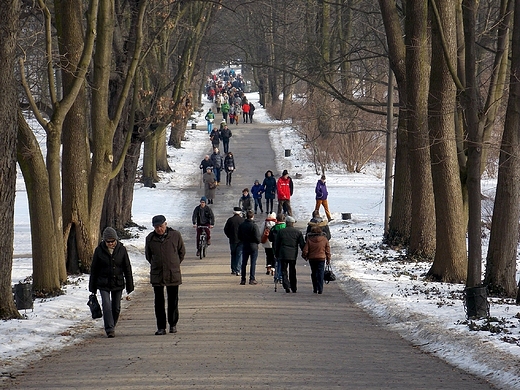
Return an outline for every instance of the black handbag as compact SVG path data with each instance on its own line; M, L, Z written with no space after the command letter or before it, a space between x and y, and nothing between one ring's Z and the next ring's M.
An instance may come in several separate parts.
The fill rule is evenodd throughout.
M332 281L336 281L336 277L332 270L331 266L329 265L327 265L325 270L324 273L324 280L326 283L327 284Z
M91 294L87 303L90 309L91 313L93 319L101 318L102 316L102 311L98 301L97 298L96 294Z

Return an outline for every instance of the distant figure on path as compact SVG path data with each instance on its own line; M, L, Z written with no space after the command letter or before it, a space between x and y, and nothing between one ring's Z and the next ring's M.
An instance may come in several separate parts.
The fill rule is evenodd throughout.
M258 253L258 245L260 242L260 235L258 227L254 222L254 213L252 210L248 210L246 214L246 220L238 227L238 237L243 245L242 259L241 276L241 285L246 285L246 272L248 260L250 258L250 268L249 285L256 285L257 283L255 276L256 264Z
M265 177L262 184L265 196L266 202L266 213L271 214L273 211L273 205L276 194L277 183L272 171L268 170L265 174Z
M242 256L242 243L238 237L238 229L240 225L244 222L244 218L241 216L242 212L240 207L234 207L233 212L233 216L228 219L224 227L224 232L229 241L231 256L231 274L239 276L241 272Z
M329 241L324 234L319 226L313 226L311 231L307 236L307 240L302 252L302 257L309 262L311 270L311 279L313 287L313 293L322 294L323 290L325 262L330 265L331 255Z
M321 205L323 205L324 211L325 209L326 216L329 222L333 219L331 216L328 205L328 192L326 184L326 176L322 175L320 179L317 182L315 189L316 197L316 201L315 210L319 211Z
M274 252L276 258L281 262L283 282L282 282L286 293L297 292L296 262L298 255L298 248L303 249L305 245L303 235L299 230L294 227L295 219L288 215L285 220L286 222L286 227L278 231L276 235Z
M287 170L284 170L281 177L278 179L277 184L278 208L277 213L281 213L285 211L290 216L292 216L292 211L290 203L290 199L293 194L293 183L292 179L289 175Z

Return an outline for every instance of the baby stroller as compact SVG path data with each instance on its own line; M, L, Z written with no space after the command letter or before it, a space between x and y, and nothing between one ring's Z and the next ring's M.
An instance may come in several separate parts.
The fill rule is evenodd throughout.
M274 291L277 292L277 288L278 284L282 284L283 279L282 277L281 262L276 258L275 258L274 277Z

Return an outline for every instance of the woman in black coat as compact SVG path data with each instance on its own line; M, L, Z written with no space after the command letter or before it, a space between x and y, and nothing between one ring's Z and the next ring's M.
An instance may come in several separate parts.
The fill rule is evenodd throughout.
M91 270L89 284L89 291L95 294L99 288L102 301L102 308L103 312L104 326L107 336L111 338L115 336L115 327L118 321L120 310L122 291L125 287L128 294L134 290L132 270L128 254L126 249L118 239L116 231L112 227L107 227L103 233L103 240L95 250L91 266Z
M265 177L262 184L266 201L266 213L269 214L273 212L273 203L275 198L276 192L277 183L272 171L268 170L265 174Z

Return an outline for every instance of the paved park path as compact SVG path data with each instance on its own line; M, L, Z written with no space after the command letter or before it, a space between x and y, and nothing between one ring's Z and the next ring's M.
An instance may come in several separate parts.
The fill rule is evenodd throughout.
M262 180L266 170L271 169L278 175L268 137L269 125L255 124L232 126L233 136L229 147L235 156L237 167L232 187L220 186L213 207L217 220L207 258L200 260L195 258L194 232L190 225L180 228L189 251L182 265L183 284L180 288L180 317L178 333L156 336L152 288L148 285L139 285L128 308L123 311L114 339L107 339L101 329L79 344L65 348L29 365L27 370L1 386L16 389L302 389L493 389L488 383L450 366L437 358L422 352L394 332L388 330L352 303L336 283L326 284L323 295L313 295L309 268L303 260L298 261L298 293L288 295L281 288L275 294L272 277L265 275L265 258L262 248L259 254L257 273L258 285L239 285L239 277L230 274L228 243L222 231L224 224L244 187L251 187L255 179ZM193 192L193 199L198 199L202 192L197 186L185 190ZM304 230L306 221L299 221L296 226ZM266 217L258 214L259 223Z

